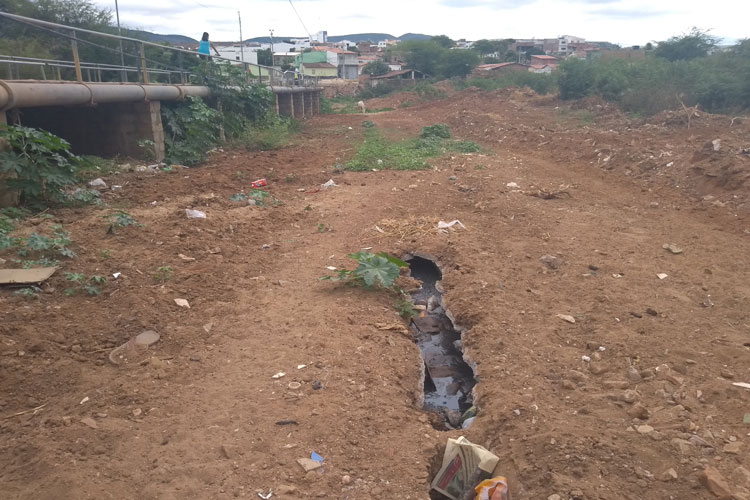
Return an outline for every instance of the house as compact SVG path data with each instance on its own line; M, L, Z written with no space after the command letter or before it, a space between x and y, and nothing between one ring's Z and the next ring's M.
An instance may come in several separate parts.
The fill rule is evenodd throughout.
M359 62L357 53L332 47L313 47L312 53L321 53L325 54L325 62L332 64L338 68L338 74L339 78L355 80L359 77ZM308 61L311 62L323 62L321 61Z
M243 45L239 43L225 42L211 42L218 52L220 57L237 61L233 64L240 64L244 61L245 63L258 64L257 53L246 45ZM215 54L212 49L212 54Z
M506 62L502 63L485 64L477 66L473 72L474 76L487 76L510 72L517 71L528 71L529 66L527 65L514 62Z
M407 69L406 70L394 71L379 76L371 77L369 81L371 87L376 87L380 85L387 85L397 88L413 84L415 79L416 80L428 78L425 74L417 70Z
M326 62L308 63L304 62L300 64L300 72L305 75L322 78L338 78L338 67Z
M541 67L545 66L551 69L548 71L540 71L543 72L548 72L553 70L557 68L558 64L557 58L553 56L543 55L532 55L530 59L530 64L532 68L537 67ZM534 72L540 72L539 70Z
M293 65L298 54L297 52L273 52L273 66L280 67L284 65Z

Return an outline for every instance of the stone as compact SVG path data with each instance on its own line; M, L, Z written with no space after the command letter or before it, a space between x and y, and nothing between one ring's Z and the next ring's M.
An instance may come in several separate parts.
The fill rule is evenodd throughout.
M433 316L426 316L422 318L415 318L413 321L418 330L423 333L430 334L436 334L441 331L440 322L440 318Z
M344 475L341 480L342 484L347 485L351 483L352 481L351 477L348 475Z
M673 481L678 479L678 475L675 469L674 468L670 468L664 472L660 475L659 479L664 482L668 482Z
M324 463L307 458L300 458L296 461L302 468L306 473L313 471L322 467Z
M646 407L639 403L628 409L627 413L630 417L635 418L642 420L645 420L649 418L649 411Z
M549 496L548 495L547 500L562 500L562 499L561 495L557 494L553 494Z
M641 434L646 434L650 433L654 431L653 427L649 425L641 425L636 427L637 432Z
M594 362L589 363L589 370L592 374L597 375L601 375L609 371L609 365L603 362Z
M680 438L672 438L671 443L675 445L679 451L681 455L689 455L693 448L690 442Z
M639 398L639 396L637 392L633 390L627 390L623 392L622 400L625 402L631 404L635 403Z
M570 390L575 390L577 386L576 385L573 381L568 380L564 380L561 385L563 389Z
M639 383L643 380L638 370L633 366L629 366L627 370L627 379L632 383Z
M710 466L706 466L700 475L700 482L713 494L718 497L723 499L725 498L729 499L732 498L732 491L727 481L716 468Z
M295 493L298 489L294 486L288 485L278 485L275 490L274 493L281 495L287 495Z
M614 380L608 380L603 383L604 387L612 389L627 389L630 385L630 383L626 381Z
M744 467L740 466L734 469L730 477L733 484L741 485L746 487L750 487L750 470Z
M93 429L97 429L98 425L94 419L90 417L84 417L79 421L83 424Z
M557 314L556 317L566 322L573 324L577 323L576 322L575 318L573 316L561 314Z
M563 265L564 261L557 257L550 255L545 255L540 258L540 261L544 264L549 268L553 270L557 270Z
M692 435L688 440L690 444L699 448L714 448L714 446L712 445L704 439L696 435Z
M639 372L639 374L643 381L649 381L654 379L655 378L655 374L653 370L649 369L646 369Z
M725 368L722 368L720 372L721 377L725 378L726 379L734 379L735 376L734 373L729 370Z
M732 442L727 444L723 447L723 451L726 453L731 454L739 454L742 448L743 443L739 441L735 442Z
M235 455L231 446L227 445L221 445L220 450L220 456L225 459L232 459Z
M583 382L587 380L588 376L582 372L575 370L569 370L567 374L567 378L576 382Z

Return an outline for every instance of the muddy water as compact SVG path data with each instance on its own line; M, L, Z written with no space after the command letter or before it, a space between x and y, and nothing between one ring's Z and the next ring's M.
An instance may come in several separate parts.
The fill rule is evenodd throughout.
M435 263L427 259L415 256L408 259L412 277L422 281L422 288L412 295L415 304L425 306L426 310L420 312L420 317L414 318L410 326L421 351L425 363L424 406L426 410L437 412L443 415L448 423L455 427L460 425L460 415L473 406L472 390L476 382L472 368L464 360L460 335L444 310L439 282L442 278L442 273Z

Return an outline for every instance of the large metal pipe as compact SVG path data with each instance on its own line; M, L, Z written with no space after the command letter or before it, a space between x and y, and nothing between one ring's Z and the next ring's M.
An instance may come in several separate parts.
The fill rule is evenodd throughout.
M100 103L139 102L146 100L178 100L188 96L207 97L210 93L210 88L203 86L162 85L149 85L106 83L49 82L35 81L22 82L14 81L0 81L0 111L15 108L53 106L70 106L93 105Z

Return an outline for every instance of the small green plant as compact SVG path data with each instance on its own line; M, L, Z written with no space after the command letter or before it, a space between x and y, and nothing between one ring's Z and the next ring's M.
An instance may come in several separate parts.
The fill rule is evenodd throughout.
M286 183L293 183L297 181L297 177L295 174L291 173L286 175L285 180Z
M112 255L111 250L107 249L101 249L99 253L100 258L107 260L112 258Z
M312 211L313 209L311 205L309 204L305 206L304 210L307 211Z
M106 278L99 275L94 275L87 279L85 274L81 273L65 273L66 281L70 281L74 286L65 289L64 293L68 296L74 296L80 289L93 296L101 294L101 292L98 286L104 285L106 282Z
M76 173L80 163L80 158L71 153L69 143L63 139L43 130L19 126L0 126L0 139L7 141L8 149L0 152L0 174L7 174L5 181L8 189L20 191L23 203L37 206L45 206L52 202L64 202L69 199L64 189L76 182Z
M394 305L394 308L399 314L402 318L409 320L418 316L419 314L419 310L415 309L414 304L412 301L405 297L400 297Z
M142 227L142 224L138 223L129 213L122 210L119 210L114 213L103 216L110 224L107 233L110 234L115 234L118 228L124 228L130 226Z
M365 128L373 128L377 125L375 123L369 120L366 120L362 122L362 127Z
M14 292L14 295L20 296L26 298L37 298L42 291L42 289L36 286L32 286L30 287L26 287L18 290Z
M268 192L261 189L252 188L248 193L241 192L230 196L229 199L235 202L247 202L252 205L261 206L268 206L269 203L275 206L282 205L283 203Z
M153 276L154 281L158 283L164 283L170 280L173 276L173 270L171 266L161 266L163 267L158 267L156 271Z
M358 286L369 289L377 287L386 289L397 295L397 301L393 306L403 318L410 318L418 314L413 305L408 295L396 284L396 280L399 276L402 268L408 267L407 263L384 252L375 254L365 251L347 255L359 264L354 270L340 269L336 270L334 275L322 276L320 280L345 281L354 286Z
M428 138L435 137L443 139L449 139L451 136L450 130L448 126L442 123L438 123L430 126L423 127L420 134L420 138Z
M146 139L142 139L137 141L138 147L143 151L144 159L151 161L156 161L156 145L154 141Z
M33 233L25 240L21 239L17 240L18 254L24 257L34 254L42 255L47 257L54 254L69 258L75 258L76 254L69 247L72 243L69 232L65 231L62 225L57 224L51 226L52 232L52 236L45 236L37 233Z
M118 166L116 161L112 159L107 159L91 155L84 155L80 157L80 162L76 174L77 181L89 181L95 178L113 174L118 171Z
M327 225L323 223L319 223L317 226L317 232L319 233L323 233L327 232L331 230Z
M471 153L480 152L481 150L480 146L476 143L472 141L462 141L456 140L448 144L448 148L453 151L461 153Z

